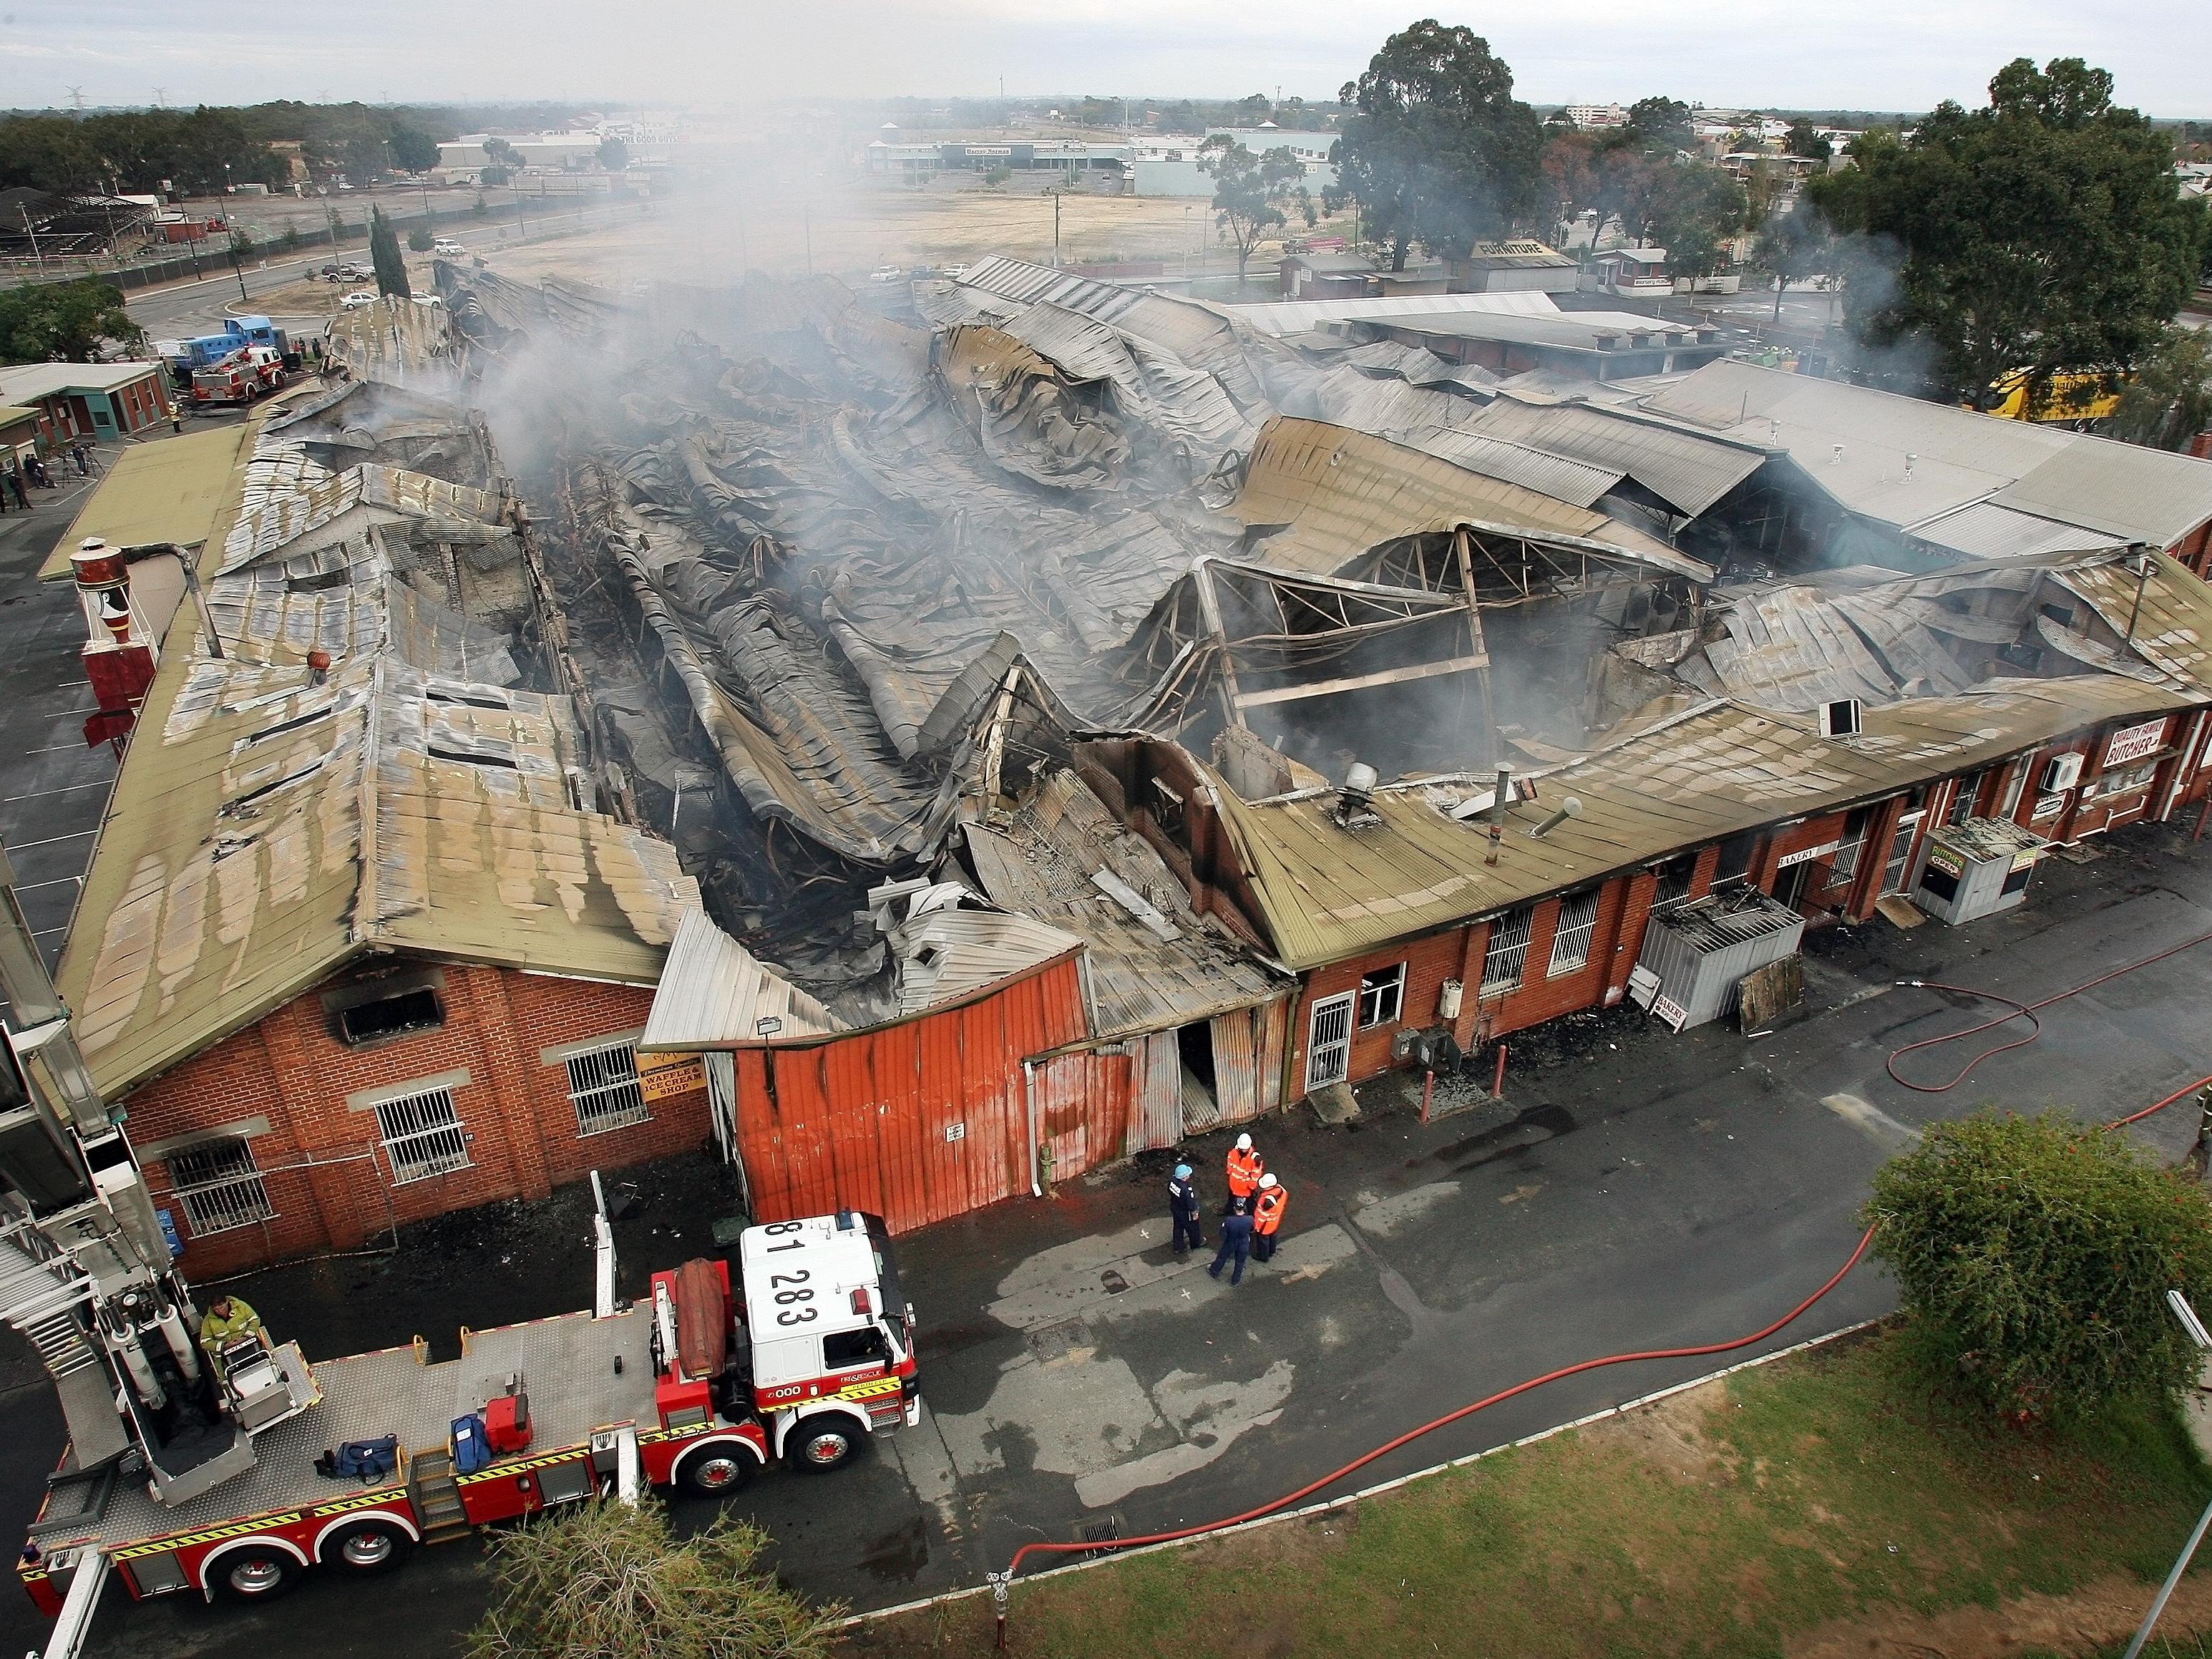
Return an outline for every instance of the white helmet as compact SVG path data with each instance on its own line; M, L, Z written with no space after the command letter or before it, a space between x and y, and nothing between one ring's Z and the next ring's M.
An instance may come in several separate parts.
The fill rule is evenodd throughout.
M1262 1175L1258 1184L1261 1189L1273 1189L1279 1185L1278 1180L1274 1174L1269 1172Z
M1251 1137L1249 1133L1242 1133L1238 1136L1236 1146L1237 1151L1251 1151L1253 1144Z

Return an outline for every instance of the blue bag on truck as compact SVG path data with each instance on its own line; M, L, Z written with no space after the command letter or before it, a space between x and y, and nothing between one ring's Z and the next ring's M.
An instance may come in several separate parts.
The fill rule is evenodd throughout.
M452 1421L453 1464L456 1474L473 1474L487 1467L494 1458L481 1414L471 1413Z

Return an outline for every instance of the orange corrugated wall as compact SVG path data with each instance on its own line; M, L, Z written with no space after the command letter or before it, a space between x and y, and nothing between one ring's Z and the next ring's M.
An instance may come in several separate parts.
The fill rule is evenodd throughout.
M738 1055L738 1139L758 1221L829 1212L842 1206L882 1214L893 1232L909 1231L1029 1190L1027 1101L1022 1060L1079 1041L1086 1035L1081 984L1072 957L1004 985L963 1005L811 1046L742 1051ZM1080 1104L1055 1108L1061 1131L1039 1129L1048 1139L1067 1127L1066 1112L1078 1111L1085 1127L1086 1166L1118 1156L1129 1105L1127 1066L1103 1069L1079 1091ZM1062 1163L1060 1176L1081 1172Z

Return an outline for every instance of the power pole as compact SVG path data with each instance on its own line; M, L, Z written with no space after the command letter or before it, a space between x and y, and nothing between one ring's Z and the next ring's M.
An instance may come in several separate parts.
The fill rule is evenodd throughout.
M1061 264L1060 247L1060 216L1061 195L1056 191L1054 196L1054 267L1058 268Z
M29 240L35 261L42 267L43 258L37 244L35 234L26 204L20 204L27 236Z

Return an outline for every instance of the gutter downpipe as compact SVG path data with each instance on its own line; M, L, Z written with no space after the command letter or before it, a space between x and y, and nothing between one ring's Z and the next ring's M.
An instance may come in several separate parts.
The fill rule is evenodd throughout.
M1024 1079L1028 1156L1027 1159L1032 1196L1040 1199L1043 1196L1039 1179L1037 1111L1035 1088L1035 1061L1025 1058L1021 1063Z

